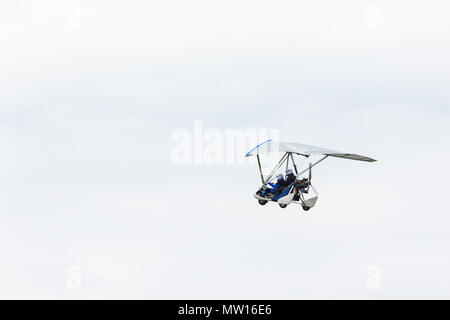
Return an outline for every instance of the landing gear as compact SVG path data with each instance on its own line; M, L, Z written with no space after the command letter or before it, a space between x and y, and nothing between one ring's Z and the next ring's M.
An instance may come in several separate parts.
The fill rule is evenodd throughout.
M310 207L306 206L302 206L303 210L306 211L310 210Z
M281 204L280 202L279 206L284 209L285 208L288 206L285 204Z
M267 204L268 201L264 200L258 200L258 202L260 205L264 205Z

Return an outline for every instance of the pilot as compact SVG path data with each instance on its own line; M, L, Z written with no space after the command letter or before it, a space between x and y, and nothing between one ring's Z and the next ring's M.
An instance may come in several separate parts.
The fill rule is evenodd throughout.
M292 169L288 169L287 171L286 169L286 175L285 182L286 186L288 186L293 183L296 179L296 177Z
M286 181L284 179L282 174L278 174L277 176L277 180L275 184L273 184L269 182L269 185L272 186L273 190L272 188L271 192L276 195L280 193L284 186L286 185Z

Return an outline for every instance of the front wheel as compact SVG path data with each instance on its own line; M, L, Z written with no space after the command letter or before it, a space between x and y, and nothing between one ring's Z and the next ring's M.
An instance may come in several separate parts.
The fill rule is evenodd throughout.
M267 204L268 201L264 200L258 200L258 202L260 205L264 205Z
M280 202L279 206L284 209L285 208L288 206L285 204L281 204Z
M307 211L310 210L310 207L306 206L302 206L303 210Z

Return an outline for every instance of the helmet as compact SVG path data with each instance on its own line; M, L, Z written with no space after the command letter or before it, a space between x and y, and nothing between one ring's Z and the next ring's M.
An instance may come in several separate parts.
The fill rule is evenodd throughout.
M288 169L287 171L286 169L286 175L288 175L293 174L293 170L292 169Z
M276 178L278 179L276 180L283 180L284 179L282 174L278 174Z

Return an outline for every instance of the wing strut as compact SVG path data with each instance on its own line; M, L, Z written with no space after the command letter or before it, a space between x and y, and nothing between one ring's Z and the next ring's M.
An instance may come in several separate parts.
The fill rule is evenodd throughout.
M312 177L312 163L310 163L309 166L309 181L311 181Z
M294 158L292 153L290 153L290 154L294 168L296 174L298 174L297 166L296 165L294 161Z
M324 160L329 156L327 155L325 155L325 156L315 163L309 166L310 167L304 170L298 174L297 173L297 177L298 179L301 175L302 174L312 169L312 167L316 166L318 164Z
M260 159L259 154L257 154L257 158L258 164L259 169L261 178L263 184L265 184L263 175L261 167Z
M286 170L284 171L287 171L289 167L289 158L291 157L288 157L292 154L289 154L286 160Z

